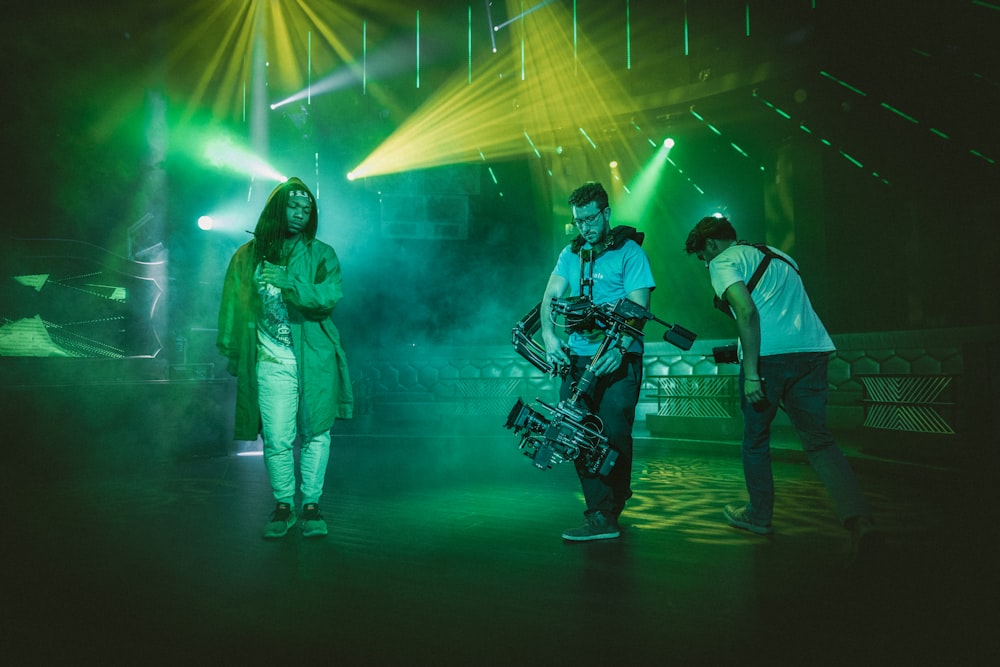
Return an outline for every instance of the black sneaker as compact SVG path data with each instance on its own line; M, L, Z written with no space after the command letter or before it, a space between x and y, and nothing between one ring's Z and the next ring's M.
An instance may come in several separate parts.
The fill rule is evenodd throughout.
M863 560L872 548L873 537L872 532L874 528L873 523L868 517L858 516L848 520L847 525L849 532L849 541L847 557L844 564L845 568L851 568L858 564L859 560Z
M748 506L740 504L731 504L724 507L724 514L731 526L752 532L761 535L768 535L774 533L770 524L765 525L753 523L749 517Z
M291 506L287 503L278 503L268 522L265 527L263 534L263 539L278 539L285 536L290 528L295 525L296 521L295 515L291 510Z
M318 537L325 537L328 533L328 527L319 509L317 504L310 503L303 506L301 517L302 536L309 538Z
M567 530L562 533L563 540L574 541L588 541L618 538L621 534L620 529L616 521L599 511L587 513L585 523L581 527Z

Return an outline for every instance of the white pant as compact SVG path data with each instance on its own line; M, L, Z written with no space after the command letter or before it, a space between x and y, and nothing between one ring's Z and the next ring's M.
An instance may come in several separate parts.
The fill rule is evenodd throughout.
M279 502L293 504L296 484L293 446L297 436L297 417L299 396L297 365L268 360L259 360L257 365L264 459L275 499ZM299 465L302 483L301 488L304 504L317 503L322 493L330 451L331 436L329 430L303 439L300 450Z

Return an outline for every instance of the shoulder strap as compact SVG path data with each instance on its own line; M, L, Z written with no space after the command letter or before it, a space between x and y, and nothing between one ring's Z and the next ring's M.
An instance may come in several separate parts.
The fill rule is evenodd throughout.
M756 246L755 246L764 253L765 256L749 280L746 285L748 292L752 292L753 290L759 282L770 263L771 260L775 257L774 253Z
M759 282L772 259L776 259L786 262L797 274L800 271L790 262L782 256L774 252L765 244L746 244L751 245L766 255L751 277L747 284L747 289L751 292Z
M777 259L786 263L797 273L800 271L790 262L785 258L771 250L766 244L752 244L740 241L739 245L751 245L763 253L764 257L746 285L748 292L752 292L759 282L770 263L772 259ZM732 313L727 301L718 297L714 297L714 304L716 308L728 316L733 317Z
M624 225L620 225L611 229L606 242L604 246L594 251L595 256L608 249L616 249L622 246L626 240L630 239L641 245L644 239L644 233L639 231L634 227ZM571 243L571 251L576 254L579 254L581 248L586 242L582 235L578 235Z

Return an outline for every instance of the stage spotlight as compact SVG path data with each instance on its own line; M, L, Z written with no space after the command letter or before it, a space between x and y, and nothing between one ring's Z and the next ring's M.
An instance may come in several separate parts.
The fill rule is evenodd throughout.
M496 26L494 26L491 11L492 3L490 0L486 0L486 11L489 24L491 28L490 33L491 49L493 53L497 53L497 49L495 37L497 30Z
M288 179L249 148L240 144L232 138L224 135L217 135L201 140L201 151L203 159L213 167L245 175L259 176L279 183Z
M214 220L211 216L207 215L199 216L197 223L199 228L205 231L213 230L214 224Z
M609 167L612 169L617 169L618 167L618 162L617 160L613 160L609 163Z
M674 147L675 143L673 139L668 137L664 140L663 144L665 148L670 149Z

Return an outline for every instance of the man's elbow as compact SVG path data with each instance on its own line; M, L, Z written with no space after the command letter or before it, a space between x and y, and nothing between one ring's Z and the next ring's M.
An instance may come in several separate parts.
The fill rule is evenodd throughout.
M748 325L759 324L759 313L755 306L745 309L739 309L735 314L737 322Z

